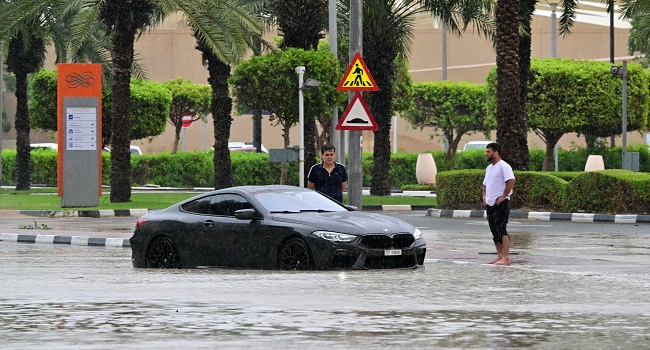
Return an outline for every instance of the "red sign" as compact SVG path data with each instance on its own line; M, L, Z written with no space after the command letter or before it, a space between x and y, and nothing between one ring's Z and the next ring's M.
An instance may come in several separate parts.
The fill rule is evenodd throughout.
M378 130L378 126L371 114L370 111L360 93L357 92L348 106L343 115L340 119L336 127L336 130L371 130L375 131Z
M191 125L193 121L193 117L191 116L183 116L182 119L182 128L189 128Z
M358 51L355 55L337 87L337 91L378 91L379 89L368 69L360 54Z

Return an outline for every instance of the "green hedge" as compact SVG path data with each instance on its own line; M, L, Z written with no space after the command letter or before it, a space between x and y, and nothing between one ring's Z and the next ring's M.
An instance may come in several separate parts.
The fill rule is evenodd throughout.
M568 181L551 173L527 172L515 171L516 183L513 191L512 208L517 209L540 210L562 212L617 213L650 213L650 174L616 169L596 172L571 173L561 173L564 178L572 178ZM473 169L437 173L436 189L438 207L442 209L482 209L482 183L485 171Z

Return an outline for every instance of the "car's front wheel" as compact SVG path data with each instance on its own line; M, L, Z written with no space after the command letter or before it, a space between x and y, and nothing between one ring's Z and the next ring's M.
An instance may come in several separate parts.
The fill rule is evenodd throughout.
M307 244L304 240L297 238L291 239L281 246L279 253L279 268L282 270L309 270L313 269L313 264Z
M150 244L147 251L147 268L180 268L180 259L176 248L173 242L169 237L162 236L157 238L152 242Z

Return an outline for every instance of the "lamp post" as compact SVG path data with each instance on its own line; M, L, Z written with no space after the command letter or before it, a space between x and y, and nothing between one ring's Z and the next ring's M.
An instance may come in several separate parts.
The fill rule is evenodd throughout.
M299 66L294 69L298 75L298 85L299 107L299 186L304 188L304 102L303 91L305 66Z
M556 24L557 20L556 16L557 4L558 3L553 2L549 3L551 8L550 25L550 52L551 58L556 58L557 56L556 44L557 34ZM555 172L558 172L559 165L558 157L558 153L559 145L558 146L559 139L554 146L554 168Z
M303 90L320 86L321 82L313 79L304 79L305 67L303 66L299 66L294 69L298 75L298 86L299 108L299 186L304 188L304 175L305 171L304 166L304 101Z
M627 154L627 140L626 136L627 132L627 82L628 78L627 65L627 61L622 61L622 66L611 66L611 73L618 77L622 78L622 166L623 169L631 170L632 168L631 159L628 159Z

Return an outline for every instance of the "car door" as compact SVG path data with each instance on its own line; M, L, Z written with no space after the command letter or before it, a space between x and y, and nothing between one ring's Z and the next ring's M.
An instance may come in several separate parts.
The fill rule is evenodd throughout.
M259 229L261 222L258 220L239 220L234 216L235 211L242 209L254 209L253 205L243 196L236 194L219 194L213 196L211 200L209 214L214 218L212 227L206 225L205 229L210 231L210 235L214 237L216 242L219 242L218 252L222 266L235 267L252 267L252 253L260 242L254 239L255 231Z
M215 228L218 224L219 219L210 213L212 200L214 196L206 196L185 204L180 208L185 214L183 217L183 226L179 235L179 240L177 243L181 251L186 252L185 256L180 257L192 266L224 266L223 256L219 253L225 244L223 240L224 236L220 234Z

